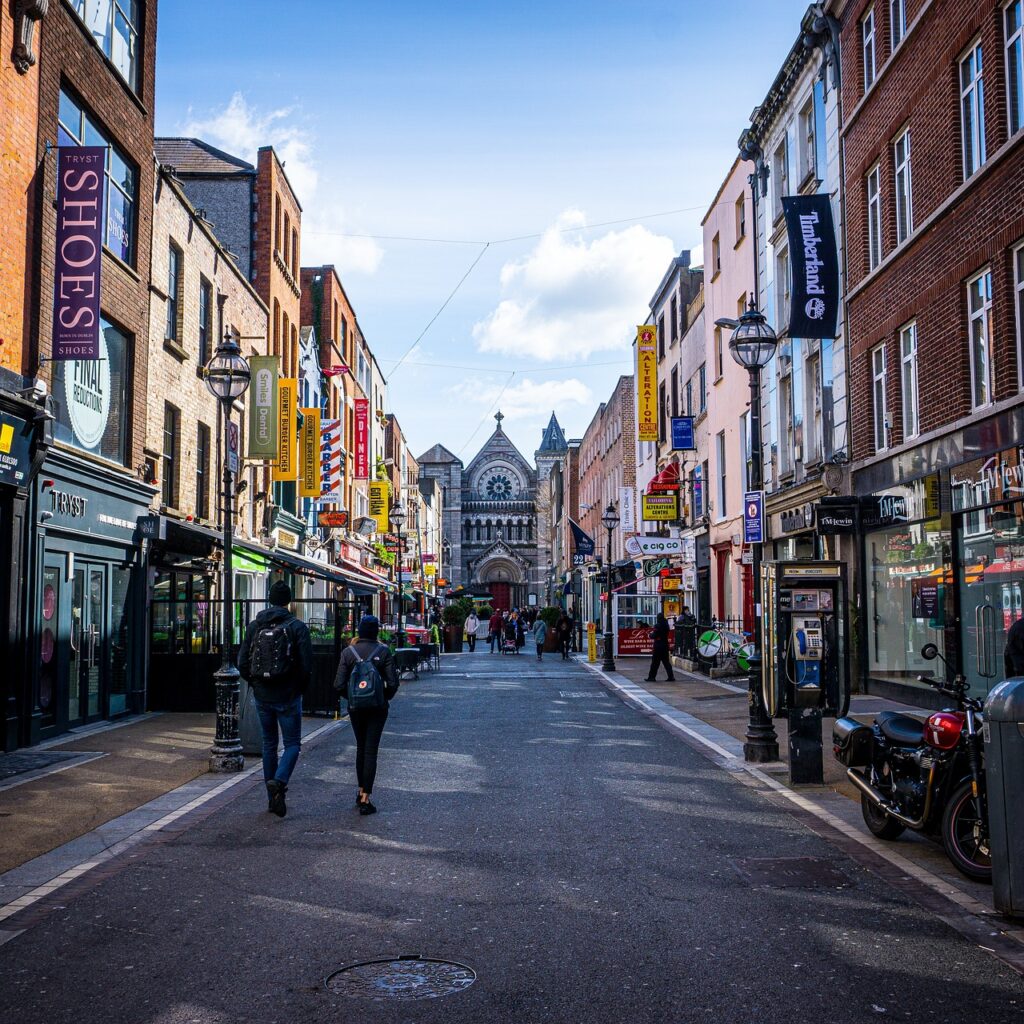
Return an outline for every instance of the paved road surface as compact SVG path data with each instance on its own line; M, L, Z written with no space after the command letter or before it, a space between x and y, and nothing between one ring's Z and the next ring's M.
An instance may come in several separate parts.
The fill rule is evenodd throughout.
M669 733L607 693L591 673L562 660L491 656L484 652L445 659L443 673L405 684L392 708L375 796L382 813L362 819L354 810L353 750L347 729L304 753L293 781L287 819L270 816L257 786L179 836L150 847L0 948L0 1021L37 1022L131 1022L137 1024L334 1021L499 1024L681 1022L1021 1021L1024 984L1016 975ZM412 952L472 965L479 979L463 992L431 1000L366 999L328 992L323 979L345 963ZM751 885L733 862L762 857L820 858L836 866L847 884L812 888Z

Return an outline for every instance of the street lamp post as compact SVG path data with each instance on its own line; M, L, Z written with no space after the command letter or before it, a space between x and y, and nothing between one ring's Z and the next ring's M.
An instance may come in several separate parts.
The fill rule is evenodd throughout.
M773 359L777 346L777 336L753 300L737 321L717 320L716 325L734 328L729 347L734 360L748 371L750 391L751 453L750 490L763 491L763 458L760 391L761 370ZM748 707L749 716L743 756L747 762L762 763L779 760L779 748L777 736L764 704L764 682L765 662L760 629L756 624L754 632L755 656L751 659L754 670L749 678ZM755 617L759 624L763 620L758 611L760 600L761 545L755 542L752 546L752 565ZM774 638L768 637L768 643L774 642Z
M601 521L607 531L606 590L606 597L604 645L604 658L602 667L604 671L612 672L616 670L612 647L613 641L612 600L612 533L619 524L620 518L614 505L610 503L603 514Z
M250 384L250 370L248 362L242 355L237 341L228 332L204 369L204 380L209 391L221 403L224 420L223 496L224 506L223 534L221 666L215 674L216 725L215 738L210 754L209 767L212 772L240 772L245 765L239 731L239 673L233 662L232 650L233 630L233 580L232 569L234 472L230 440L232 403L244 394Z
M403 503L399 502L391 507L389 514L389 521L396 530L397 538L396 564L397 568L397 602L396 619L397 625L396 638L396 647L404 646L402 606L402 528L406 520L406 512Z

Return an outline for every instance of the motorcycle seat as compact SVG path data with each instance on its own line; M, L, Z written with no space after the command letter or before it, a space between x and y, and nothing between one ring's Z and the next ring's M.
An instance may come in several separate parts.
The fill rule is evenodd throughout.
M876 717L876 722L882 733L887 739L896 744L910 746L919 746L923 741L924 723L918 719L902 714L894 712L882 712Z

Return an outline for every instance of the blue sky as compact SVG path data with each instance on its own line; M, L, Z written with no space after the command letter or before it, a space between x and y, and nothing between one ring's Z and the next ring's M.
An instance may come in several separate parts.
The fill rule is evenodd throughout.
M631 373L629 340L672 255L700 244L700 221L735 156L735 142L796 38L805 2L783 0L526 2L441 4L396 2L221 0L205 5L198 24L194 0L162 0L159 11L156 126L159 134L195 134L250 159L258 145L276 145L303 205L302 263L337 265L365 333L389 380L390 403L417 455L438 440L468 461L495 425L490 417L500 405L510 437L529 456L554 408L569 436L580 436L621 373ZM473 271L415 348L413 344L477 257Z

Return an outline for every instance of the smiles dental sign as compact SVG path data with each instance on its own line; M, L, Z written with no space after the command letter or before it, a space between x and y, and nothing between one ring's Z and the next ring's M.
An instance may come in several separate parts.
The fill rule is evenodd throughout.
M101 340L100 301L103 207L106 151L104 147L60 147L58 151L58 175L52 359L57 360L94 360L98 358Z

